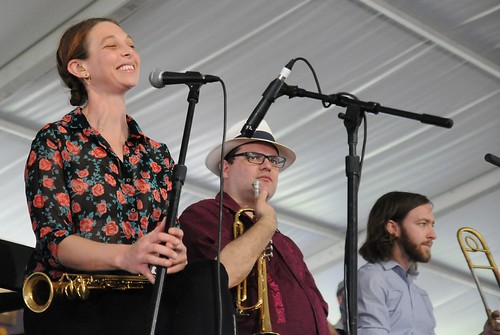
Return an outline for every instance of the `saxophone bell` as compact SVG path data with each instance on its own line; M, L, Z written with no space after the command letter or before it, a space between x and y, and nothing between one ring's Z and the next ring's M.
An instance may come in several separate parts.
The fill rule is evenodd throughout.
M30 275L23 286L22 292L24 301L27 307L34 312L39 313L44 312L49 306L51 304L54 297L54 288L50 279L45 273L39 272Z

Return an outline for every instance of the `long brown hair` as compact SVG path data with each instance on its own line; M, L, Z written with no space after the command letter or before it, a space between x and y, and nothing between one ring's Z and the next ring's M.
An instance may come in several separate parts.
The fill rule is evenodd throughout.
M367 261L372 263L386 260L390 258L395 239L395 237L389 234L386 229L386 223L390 220L396 221L400 226L408 213L415 208L425 204L431 204L430 200L425 196L420 194L405 192L400 192L396 191L385 194L376 201L370 212L367 225L367 235L366 240L359 250L360 255Z
M71 93L70 102L72 106L80 106L86 103L88 96L87 91L80 78L78 78L70 73L67 69L68 63L73 59L81 59L83 60L88 58L88 52L87 39L89 31L97 24L103 22L110 22L120 26L115 20L108 18L90 18L76 24L67 29L61 37L56 56L57 60L57 67L59 74L65 85L69 88Z

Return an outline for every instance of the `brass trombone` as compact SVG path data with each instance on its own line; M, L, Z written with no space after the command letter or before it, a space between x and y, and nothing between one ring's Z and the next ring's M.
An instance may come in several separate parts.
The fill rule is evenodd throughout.
M237 285L236 290L236 308L238 313L242 315L249 310L260 310L260 332L253 334L256 335L279 335L278 333L272 332L272 327L270 317L268 292L267 279L267 267L266 262L272 255L271 248L267 247L261 254L256 262L257 274L257 284L258 296L257 301L254 305L244 306L243 304L247 299L247 278ZM243 234L245 229L243 223L239 220L241 214L248 212L254 212L254 210L250 208L243 208L236 213L233 228L234 239Z
M491 270L494 274L498 285L500 288L500 273L489 248L481 234L472 228L466 227L461 227L457 233L457 238L470 270L479 292L481 298L489 321L494 326L498 319L493 318L492 311L489 307L485 297L479 280L475 271L475 269L482 269ZM488 261L489 265L475 264L472 261L469 253L476 253L474 252L484 253Z

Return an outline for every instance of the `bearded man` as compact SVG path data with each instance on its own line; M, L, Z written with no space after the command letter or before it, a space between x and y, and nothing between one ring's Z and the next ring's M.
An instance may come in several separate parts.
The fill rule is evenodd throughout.
M431 257L431 248L436 236L432 204L425 195L405 192L390 192L379 198L371 209L367 225L367 237L359 252L368 263L362 266L358 271L358 335L371 335L387 334L396 335L433 335L436 324L431 302L426 292L413 283L417 276L417 264L428 262ZM494 322L487 320L484 324L482 335L500 335L500 310L494 310L491 317Z
M427 293L413 282L418 275L417 268L418 262L428 262L431 257L431 248L436 236L434 227L435 221L431 203L428 198L423 195L405 192L389 192L377 200L370 212L367 227L367 237L359 252L368 263L362 266L358 272L358 334L362 335L371 334L417 334L427 335L434 334L435 322L432 305Z

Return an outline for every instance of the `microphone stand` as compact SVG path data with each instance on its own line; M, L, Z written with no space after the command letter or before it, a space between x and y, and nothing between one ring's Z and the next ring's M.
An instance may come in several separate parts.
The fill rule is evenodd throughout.
M359 156L356 155L357 137L358 129L364 113L359 106L349 105L345 114L339 114L339 117L344 119L344 124L348 134L348 141L349 155L345 158L346 174L348 179L347 190L347 207L348 222L346 234L344 271L345 279L344 285L345 289L347 321L347 333L353 335L357 334L357 247L358 199L359 182L361 173Z
M176 226L176 221L181 191L184 183L188 168L184 165L189 141L195 106L199 99L199 90L202 84L189 84L189 92L187 100L189 104L182 141L180 152L179 159L173 170L172 185L172 189L168 197L169 201L169 205L167 209L167 218L165 231L172 227ZM156 327L163 291L164 284L166 276L166 268L158 266L156 272L156 276L152 294L152 298L150 308L149 330L148 334L153 335L157 334Z
M328 103L343 107L347 107L346 113L339 113L338 118L343 119L348 135L349 154L345 161L347 179L348 177L347 202L348 208L347 212L348 216L348 222L346 234L345 257L345 278L347 325L349 335L357 335L357 266L358 210L358 195L360 175L360 158L356 155L357 137L358 129L366 111L374 114L383 113L421 121L421 122L447 128L451 128L453 124L452 120L432 115L424 114L418 114L386 107L374 102L365 102L353 99L341 94L324 95L319 93L311 92L307 91L296 86L290 86L284 83L279 96L286 95L290 98L297 97L306 97L316 99Z

